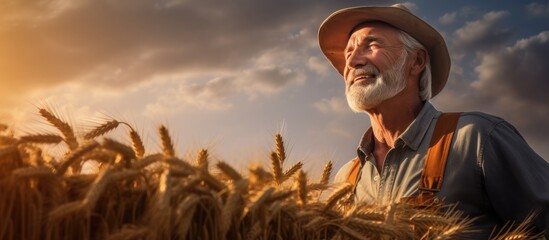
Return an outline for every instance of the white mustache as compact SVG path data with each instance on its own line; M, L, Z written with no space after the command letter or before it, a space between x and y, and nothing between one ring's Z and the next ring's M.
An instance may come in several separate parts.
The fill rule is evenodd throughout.
M372 64L368 64L359 68L353 69L348 73L348 78L351 84L354 82L356 78L366 76L375 76L379 75L379 70L374 66Z

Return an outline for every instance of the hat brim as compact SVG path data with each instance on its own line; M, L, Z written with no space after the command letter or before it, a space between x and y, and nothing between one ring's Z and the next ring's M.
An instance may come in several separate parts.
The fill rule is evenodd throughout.
M446 44L440 33L428 24L408 11L398 7L370 7L355 7L342 9L333 13L321 24L319 31L319 43L321 50L338 72L342 75L345 65L344 49L345 49L352 30L359 24L370 21L379 21L387 23L407 33L421 43L427 50L430 58L432 81L431 91L434 98L444 87L447 81L449 74L451 62Z

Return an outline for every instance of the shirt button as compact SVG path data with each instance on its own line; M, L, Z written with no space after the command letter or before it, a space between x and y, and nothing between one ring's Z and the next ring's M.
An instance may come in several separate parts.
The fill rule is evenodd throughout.
M379 176L374 176L373 180L376 181L380 180L379 179Z

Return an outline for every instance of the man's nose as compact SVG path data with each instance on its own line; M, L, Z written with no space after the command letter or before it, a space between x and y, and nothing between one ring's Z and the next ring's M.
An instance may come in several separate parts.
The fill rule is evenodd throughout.
M347 64L346 64L348 68L359 68L366 65L367 63L367 58L366 58L361 50L362 49L354 49L350 54L349 58L347 60Z

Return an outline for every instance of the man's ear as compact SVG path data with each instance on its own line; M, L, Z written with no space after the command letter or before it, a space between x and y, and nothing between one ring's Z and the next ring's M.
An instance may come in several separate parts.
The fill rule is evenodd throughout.
M424 69L428 59L428 55L425 49L419 49L415 51L415 57L412 63L411 70L412 73L415 74L419 75L423 70Z

